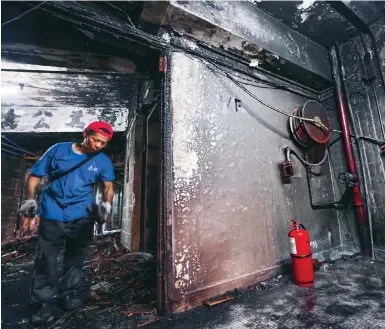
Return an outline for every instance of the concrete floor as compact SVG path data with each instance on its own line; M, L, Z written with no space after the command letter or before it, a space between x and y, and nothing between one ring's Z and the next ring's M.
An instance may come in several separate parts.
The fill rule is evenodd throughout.
M294 285L285 276L268 284L260 285L241 294L231 301L210 309L205 307L200 307L194 310L168 317L157 317L156 321L142 327L148 329L188 329L192 328L207 329L233 328L294 329L306 328L321 329L340 329L344 328L355 329L376 329L385 328L385 264L376 262L372 263L369 259L358 257L352 259L340 260L333 264L324 265L316 274L316 283L314 288L299 288ZM26 304L29 277L28 273L21 278L16 278L11 282L7 275L8 269L3 269L2 288L2 328L33 328L27 321L28 315ZM49 324L53 328L75 328L118 329L137 328L137 325L147 321L149 316L136 316L128 317L121 314L124 309L119 305L103 313L79 312L68 317L65 323ZM27 273L30 269L31 263L23 266Z

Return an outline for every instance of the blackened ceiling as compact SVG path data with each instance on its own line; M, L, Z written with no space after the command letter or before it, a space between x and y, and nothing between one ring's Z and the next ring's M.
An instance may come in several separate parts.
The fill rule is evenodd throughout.
M141 70L142 61L148 54L148 49L142 45L106 35L101 31L97 32L85 24L83 26L59 19L60 15L52 15L51 10L64 10L64 12L76 12L78 20L85 16L101 23L119 28L130 25L138 26L144 5L143 1L70 1L66 2L45 2L37 9L33 10L2 27L2 45L31 43L31 39L38 46L70 50L85 53L91 53L115 56L129 56ZM327 47L337 43L342 43L347 41L357 34L357 30L343 17L326 2L309 0L299 1L270 1L258 0L253 2L255 6L269 14L290 28L295 30L322 46ZM375 21L380 15L384 15L385 1L344 1L347 5L358 8L363 15L362 19L369 24ZM2 1L2 24L20 15L38 4L37 2ZM207 1L207 6L213 1Z
M54 66L81 69L123 71L128 68L134 72L146 73L158 71L159 57L161 51L169 46L169 41L145 33L141 30L143 14L146 10L147 3L140 1L44 1L40 2L2 1L2 41L2 56L8 61L38 65ZM288 34L298 36L293 30L306 37L304 47L312 42L307 43L308 39L320 44L315 46L323 50L319 45L325 48L334 44L346 42L359 32L328 2L308 0L300 1L279 1L249 0L248 7L266 16L279 26L280 35ZM346 5L358 7L363 14L362 20L367 24L377 19L384 7L383 2L357 2L343 1ZM299 71L285 64L286 71L278 67L279 72L274 71L276 67L268 67L266 70L298 82L290 74ZM173 11L168 9L169 1L155 2L166 6L166 11L162 13L157 11L152 13L156 18L155 26L163 26L165 14ZM202 5L212 9L214 1L202 1ZM180 19L185 21L189 14L188 10ZM284 53L288 53L288 48L292 43L285 47ZM260 9L252 8L250 2ZM265 12L275 18L273 21ZM281 21L283 25L279 24L275 19ZM119 64L121 58L126 61ZM321 83L319 89L325 88ZM301 79L305 74L300 73ZM301 80L301 84L308 85Z
M327 47L342 41L347 41L357 33L355 28L347 20L340 16L337 12L324 2L317 2L308 7L309 1L283 1L279 3L267 1L255 3L258 7L271 15L286 25L304 35L313 41L325 47Z
M45 1L40 7L32 9L41 3L37 2L1 1L2 37L2 55L6 60L22 63L83 69L94 69L115 71L120 69L108 64L112 62L117 62L121 59L132 61L133 65L124 64L131 67L127 71L143 72L157 70L158 57L145 46L128 40L123 40L118 37L90 27L85 24L79 25L54 15L46 9L54 4ZM144 3L137 1L113 2L102 1L93 3L87 2L88 11L97 6L104 17L113 17L118 21L123 21L129 24L137 24ZM77 7L82 4L74 2Z
M259 8L280 21L284 24L302 34L317 43L325 47L328 47L337 43L343 43L354 37L358 33L354 26L346 19L342 16L325 1L318 1L306 0L304 1L254 1L253 3ZM358 11L362 13L364 22L369 25L378 19L385 7L385 1L345 1L346 4L353 7L357 7Z

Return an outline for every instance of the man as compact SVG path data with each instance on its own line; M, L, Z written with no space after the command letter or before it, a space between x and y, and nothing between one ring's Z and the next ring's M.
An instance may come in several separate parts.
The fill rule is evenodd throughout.
M32 320L33 324L41 324L53 319L52 306L53 297L57 296L58 306L68 311L77 309L82 306L81 300L76 296L76 288L82 276L82 265L88 250L89 242L92 238L94 221L90 213L95 214L95 209L99 219L104 220L108 219L112 210L114 171L110 159L104 154L100 152L107 144L113 136L113 130L108 123L97 121L88 125L83 134L84 139L82 143L59 143L49 148L31 169L26 183L25 200L21 205L19 212L23 215L31 218L36 215L38 207L35 197L36 189L40 182L42 177L48 176L50 182L44 189L41 194L39 211L40 221L37 252L34 269L32 276L31 292ZM95 207L93 188L98 178L104 183L104 202ZM57 273L57 258L64 243L65 247L62 276L58 280Z

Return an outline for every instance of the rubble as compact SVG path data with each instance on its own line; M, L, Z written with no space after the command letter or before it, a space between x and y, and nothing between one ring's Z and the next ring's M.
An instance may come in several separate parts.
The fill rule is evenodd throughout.
M156 259L154 255L142 252L128 252L119 246L115 237L111 236L106 239L95 243L89 253L91 257L87 262L83 271L84 280L81 288L89 288L91 300L95 300L105 302L115 302L118 300L124 304L151 304L155 303L156 297Z
M85 302L83 308L73 313L63 313L60 309L51 328L78 328L79 322L88 319L101 322L104 317L117 324L124 318L135 326L142 327L156 320L156 257L152 254L141 252L129 252L120 245L120 234L117 233L103 238L97 236L97 241L93 241L83 268L83 278L78 286L79 296ZM36 239L30 239L23 243L13 244L2 250L3 283L18 289L19 285L28 286L32 270L36 244ZM27 294L20 299L20 304L10 303L8 312L12 312L10 308L16 308L28 303ZM11 321L14 316L7 318L7 322ZM17 295L16 289L14 293L10 291L9 294ZM59 262L63 255L63 251L59 257ZM24 319L29 316L26 312ZM61 270L59 266L59 274Z
M6 244L2 245L2 252L1 259L2 265L9 263L13 263L35 253L35 243L36 239L34 237L30 237L25 239L15 240Z

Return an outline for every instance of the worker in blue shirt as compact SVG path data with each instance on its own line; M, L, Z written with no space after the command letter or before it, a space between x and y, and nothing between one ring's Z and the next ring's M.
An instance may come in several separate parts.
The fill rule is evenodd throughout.
M82 265L88 250L89 242L92 238L96 214L97 219L103 221L107 220L111 214L112 210L114 171L111 161L101 150L107 145L113 135L113 128L106 122L96 121L87 126L83 133L84 139L82 143L59 143L52 146L32 167L26 183L25 198L21 205L19 213L27 217L34 217L38 213L40 220L37 253L32 277L31 292L32 324L42 324L53 318L52 307L53 297L57 297L58 306L68 311L77 309L82 306L82 302L76 295L76 288L82 276ZM104 201L96 205L94 198L94 186L98 179L104 183ZM36 189L43 176L48 176L50 182L41 193L39 208L35 199ZM65 247L62 276L57 278L57 258L64 243Z

